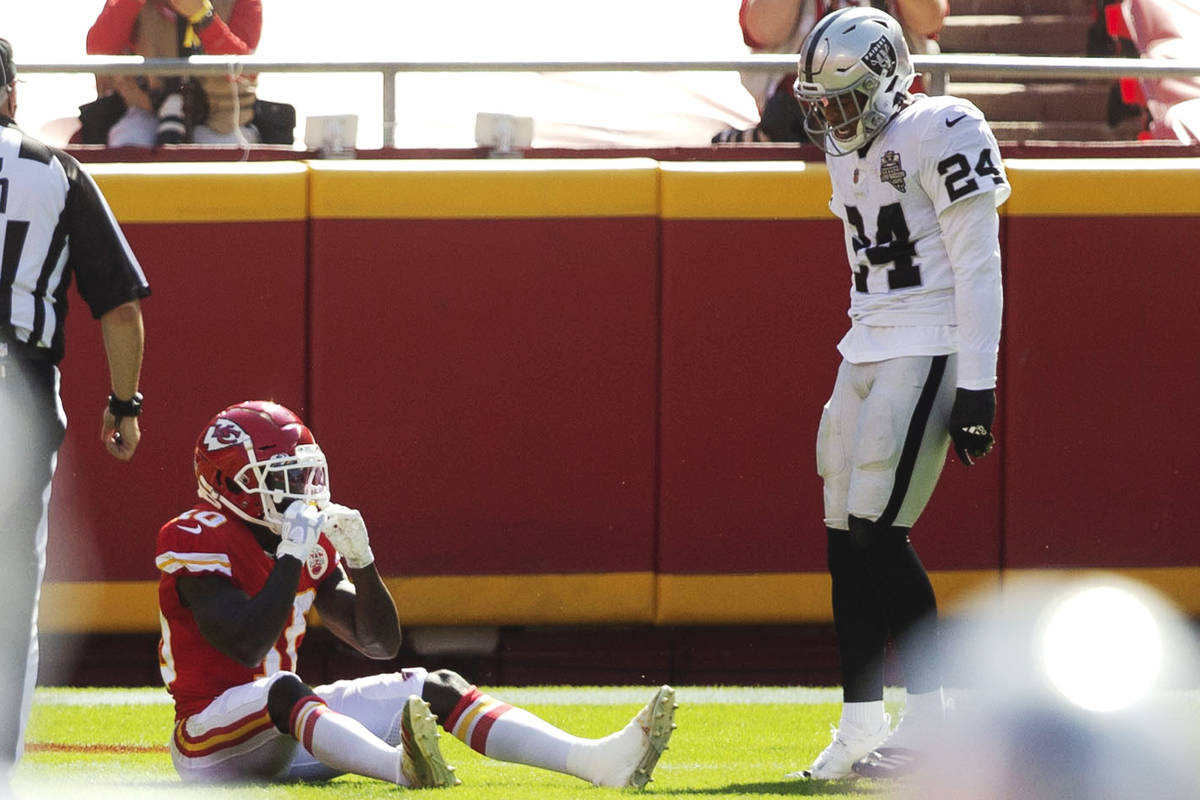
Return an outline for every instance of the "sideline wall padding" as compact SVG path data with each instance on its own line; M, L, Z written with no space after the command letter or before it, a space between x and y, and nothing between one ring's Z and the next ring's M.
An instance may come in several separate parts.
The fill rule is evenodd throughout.
M829 620L821 491L813 456L820 410L833 385L849 290L839 224L826 207L829 189L823 165L786 162L661 163L644 159L614 159L99 165L92 168L148 273L145 438L132 464L113 461L97 441L108 380L98 327L73 293L62 394L72 421L56 477L43 620L47 630L141 630L155 627L153 539L160 525L193 502L191 449L203 423L225 405L247 398L273 397L306 415L331 458L334 497L365 512L376 553L408 624L757 623ZM1200 286L1200 158L1006 161L1015 192L1001 213L1007 293L996 453L968 470L952 458L913 539L944 602L1013 573L1064 567L1107 567L1157 586L1191 613L1200 613L1199 550L1190 505L1199 478L1189 405L1200 393L1195 302Z
M370 523L374 552L386 575L588 574L651 572L654 567L655 432L658 265L658 168L652 160L608 161L321 163L312 164L312 394L314 426L331 458L334 496L363 510ZM596 613L586 592L560 612L565 620ZM653 586L644 584L634 619L651 619ZM458 592L446 591L447 615L452 622Z
M71 293L61 394L70 421L54 484L46 579L53 581L155 579L154 540L161 525L193 504L196 498L192 464L192 449L203 424L226 405L256 397L270 397L303 410L306 393L306 217L307 167L295 163L94 165L91 169L150 280L152 295L142 305L147 334L141 386L146 398L141 442L132 462L120 462L108 455L100 443L100 428L110 383L99 325L73 289Z
M1196 454L1200 436L1192 419L1195 398L1200 397L1200 319L1197 315L1200 277L1200 159L1116 159L1099 162L1014 160L1007 165L1014 191L1007 208L1007 347L1004 434L1006 567L1164 567L1200 564L1200 547L1193 501L1200 476Z
M820 484L815 476L812 440L837 365L835 345L844 316L845 276L839 227L827 208L829 189L823 164L753 164L663 164L663 281L660 542L660 571L670 574L788 572L823 569L824 553ZM661 603L672 605L672 583L660 588ZM697 594L693 599L723 605L716 594Z

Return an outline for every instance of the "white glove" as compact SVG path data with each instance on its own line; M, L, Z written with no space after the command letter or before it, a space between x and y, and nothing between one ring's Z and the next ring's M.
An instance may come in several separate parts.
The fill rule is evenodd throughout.
M329 503L324 506L325 522L322 531L345 560L349 568L358 569L368 566L374 562L374 556L369 543L367 528L359 511L336 503Z
M300 501L295 501L290 504L284 513L280 536L281 540L276 549L276 558L291 556L305 563L311 550L316 545L321 528L325 521L325 516L315 505Z

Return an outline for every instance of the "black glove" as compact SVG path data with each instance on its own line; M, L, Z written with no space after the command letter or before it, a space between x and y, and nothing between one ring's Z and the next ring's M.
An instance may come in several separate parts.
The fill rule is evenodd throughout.
M996 402L994 390L972 390L957 387L949 422L949 431L957 456L964 465L971 466L974 458L981 458L990 452L995 443L991 430L995 418Z

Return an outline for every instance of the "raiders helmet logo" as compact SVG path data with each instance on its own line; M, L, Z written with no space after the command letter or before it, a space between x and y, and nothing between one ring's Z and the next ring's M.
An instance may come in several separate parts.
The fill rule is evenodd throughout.
M234 421L222 418L218 420L206 431L203 442L209 452L249 442L251 437Z
M870 70L881 77L888 77L895 73L898 61L895 49L886 36L882 36L868 48L867 53L863 56L862 61Z

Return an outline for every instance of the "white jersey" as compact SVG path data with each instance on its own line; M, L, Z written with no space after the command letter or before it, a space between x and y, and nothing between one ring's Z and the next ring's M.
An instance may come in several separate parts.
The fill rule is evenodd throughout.
M1010 192L996 141L981 112L968 101L950 96L931 97L919 94L868 146L865 153L826 157L832 185L831 210L844 222L847 254L852 274L849 315L853 325L838 347L844 357L854 364L901 356L950 354L959 351L958 318L964 311L980 318L984 331L971 333L984 350L998 347L1001 297L999 290L999 253L994 231L978 231L992 239L994 247L973 250L970 259L985 262L976 264L953 263L942 225L944 212L968 198L991 193L994 208L1005 202Z

